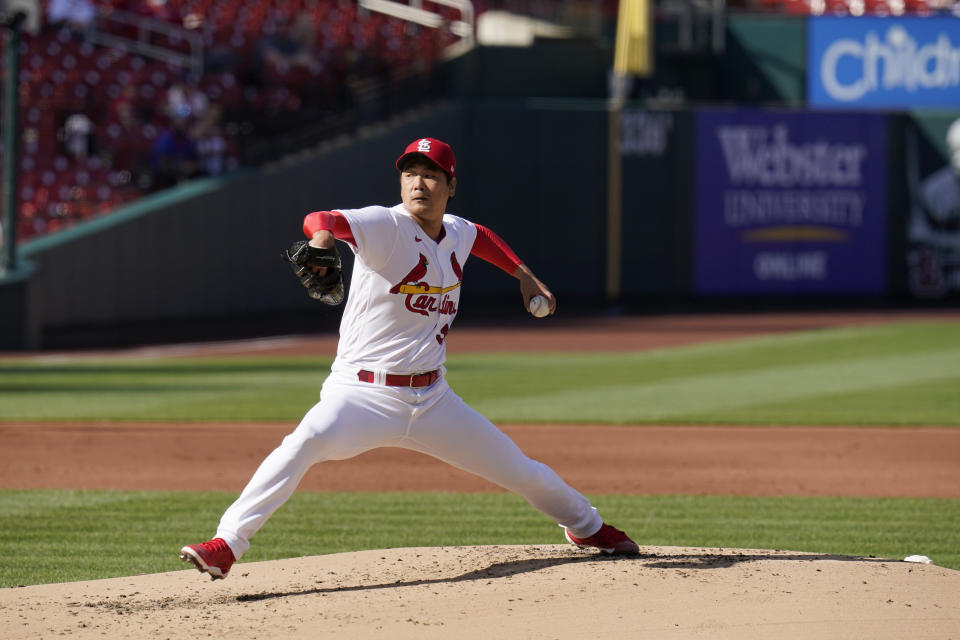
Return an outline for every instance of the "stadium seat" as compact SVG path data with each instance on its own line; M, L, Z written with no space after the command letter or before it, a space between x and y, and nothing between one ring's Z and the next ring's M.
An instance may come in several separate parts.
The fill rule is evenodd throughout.
M21 180L18 198L24 211L30 211L20 228L25 237L58 229L80 217L102 212L143 195L133 182L158 131L167 124L161 109L167 88L182 74L179 68L134 54L120 47L94 46L68 28L48 28L35 35L25 34L21 46L21 107L24 136L20 161ZM345 51L359 50L375 74L391 68L402 74L415 60L430 69L453 36L422 39L423 29L411 28L402 20L358 9L355 0L171 0L155 3L146 0L93 0L96 5L106 10L131 11L179 25L189 16L198 21L208 50L226 52L234 67L218 69L201 78L199 86L228 116L236 114L241 120L228 127L228 153L233 159L243 155L238 131L250 128L243 115L267 109L294 113L313 99L325 113L338 104L344 80L353 69ZM251 85L257 49L265 33L281 29L299 16L308 16L316 27L316 60L310 64L272 65L264 76L265 86ZM67 114L85 112L92 121L96 154L85 160L66 159L58 133ZM132 131L120 125L116 112L123 101L143 116L145 122ZM151 41L183 52L186 43L176 36L162 36ZM120 25L111 32L136 38L137 28ZM456 17L452 8L425 3L448 17ZM615 12L615 0L607 0L607 10ZM484 0L476 5L480 12L489 4ZM127 86L137 87L132 96L124 91Z

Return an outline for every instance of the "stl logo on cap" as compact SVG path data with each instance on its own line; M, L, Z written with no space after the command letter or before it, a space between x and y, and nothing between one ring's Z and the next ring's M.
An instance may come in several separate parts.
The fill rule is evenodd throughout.
M455 177L456 169L456 160L453 151L449 145L443 141L432 138L421 138L415 140L408 145L401 156L397 159L396 166L400 170L402 161L408 156L412 154L422 154L441 168L451 178Z

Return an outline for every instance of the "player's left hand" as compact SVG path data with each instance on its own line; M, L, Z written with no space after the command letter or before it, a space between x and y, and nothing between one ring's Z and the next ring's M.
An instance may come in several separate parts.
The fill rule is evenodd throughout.
M344 293L341 263L338 251L334 245L328 248L319 248L312 246L305 241L296 241L288 251L283 252L282 257L290 263L297 278L306 289L309 296L329 305L338 305L343 301Z

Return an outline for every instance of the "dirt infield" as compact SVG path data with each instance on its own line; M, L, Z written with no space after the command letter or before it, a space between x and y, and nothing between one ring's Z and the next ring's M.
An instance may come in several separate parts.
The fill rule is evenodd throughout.
M613 559L578 552L567 545L390 549L237 565L229 579L211 584L193 571L0 591L0 617L7 640L43 638L293 638L511 640L622 638L738 640L767 638L779 640L842 639L955 639L959 621L956 596L960 588L960 573L936 567L862 558L754 550L691 549L671 547L643 548L641 557Z
M960 429L908 428L764 427L503 425L503 429L527 454L551 466L572 485L587 493L757 495L793 495L960 498ZM238 493L262 460L294 426L286 424L150 424L0 425L0 486L15 488L69 488L145 490L212 490ZM377 449L346 461L324 463L311 469L299 487L305 491L500 491L495 485L424 455L400 449Z
M613 634L626 638L960 638L960 572L901 562L784 552L644 547L641 558L606 560L562 545L388 550L238 565L227 581L210 583L192 571L91 582L0 590L0 620L4 637L311 638L593 638ZM585 493L901 496L960 498L960 429L827 428L505 425L504 429L530 455L545 462ZM0 487L240 490L259 462L294 424L0 424ZM839 313L620 318L547 322L516 330L492 328L460 329L450 336L450 350L634 350L769 333L904 320L960 321L958 313ZM304 480L301 490L497 491L491 484L415 453L384 448L348 461L317 465ZM275 353L331 355L336 347L333 336L314 336L78 354L27 354L26 358L135 357Z

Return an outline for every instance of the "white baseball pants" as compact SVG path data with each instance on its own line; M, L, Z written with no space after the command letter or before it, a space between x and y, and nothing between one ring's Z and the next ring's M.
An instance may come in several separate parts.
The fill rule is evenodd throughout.
M320 401L309 410L299 425L261 464L239 497L222 516L216 536L224 539L238 559L249 549L251 538L277 509L288 500L309 468L318 462L351 458L365 451L380 447L400 447L425 453L466 471L473 473L522 496L533 506L578 537L590 537L602 526L602 520L587 498L569 486L549 467L526 456L512 440L455 394L444 378L425 388L391 387L357 381L356 376L334 372L323 384Z

